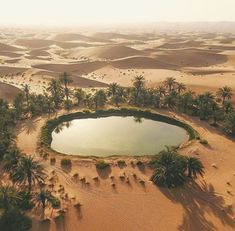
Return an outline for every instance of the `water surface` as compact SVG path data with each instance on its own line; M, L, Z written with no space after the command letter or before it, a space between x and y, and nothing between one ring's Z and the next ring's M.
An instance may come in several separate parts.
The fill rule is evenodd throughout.
M112 116L108 117L79 119L77 119L63 123L54 130L52 134L52 140L51 147L55 150L61 153L86 156L89 155L101 156L116 155L152 155L157 153L164 148L165 145L171 146L180 144L188 139L187 131L182 128L166 123L149 119L139 118L131 116L124 117L118 116Z

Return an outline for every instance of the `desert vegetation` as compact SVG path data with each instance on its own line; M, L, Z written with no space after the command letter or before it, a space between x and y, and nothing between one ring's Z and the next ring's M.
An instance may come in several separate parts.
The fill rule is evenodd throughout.
M198 158L179 155L176 150L172 149L173 148L166 147L166 149L162 151L157 155L153 157L149 164L152 169L153 167L153 174L151 177L151 179L156 185L164 187L168 187L170 188L184 185L187 181L187 183L194 179L198 177L198 175L203 176L204 172L204 166Z

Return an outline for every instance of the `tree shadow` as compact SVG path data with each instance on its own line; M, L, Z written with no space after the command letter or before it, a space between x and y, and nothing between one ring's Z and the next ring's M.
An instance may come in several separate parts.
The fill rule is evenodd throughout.
M226 206L224 199L221 195L216 194L212 185L205 182L201 182L200 185L194 182L190 182L186 187L173 189L160 188L161 192L174 203L179 203L183 206L184 210L183 221L178 227L178 231L200 231L198 230L212 231L217 230L211 221L206 219L206 214L210 214L220 219L223 224L235 228L235 223L232 217L233 213L232 209Z
M96 168L96 170L100 178L105 179L107 179L112 171L111 172L111 168L112 167L108 166L103 169Z

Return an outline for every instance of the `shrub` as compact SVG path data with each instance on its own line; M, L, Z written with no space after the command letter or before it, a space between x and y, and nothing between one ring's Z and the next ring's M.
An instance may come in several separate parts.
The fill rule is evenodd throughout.
M61 165L62 167L66 167L71 168L72 166L72 161L71 160L67 158L63 158L62 160L61 158Z
M203 145L208 145L208 141L204 139L201 139L199 142Z
M109 163L104 162L106 161L101 160L99 161L97 161L96 166L96 168L102 170L108 167L109 167Z
M56 161L56 158L54 157L52 158L50 158L50 163L51 165L55 165Z

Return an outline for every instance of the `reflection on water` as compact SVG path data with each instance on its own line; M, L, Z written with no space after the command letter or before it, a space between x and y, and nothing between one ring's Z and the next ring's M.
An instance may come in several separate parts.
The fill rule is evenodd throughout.
M164 148L165 145L173 146L174 145L178 145L188 138L187 132L183 129L179 127L162 122L130 116L126 117L114 116L98 118L77 119L60 124L54 131L52 135L53 140L51 145L54 150L62 153L80 155L94 155L98 156L119 155L143 155L145 154L150 155L155 154Z

